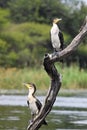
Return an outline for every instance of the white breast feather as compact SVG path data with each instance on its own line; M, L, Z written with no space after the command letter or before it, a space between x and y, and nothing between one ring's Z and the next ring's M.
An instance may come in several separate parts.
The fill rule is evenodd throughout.
M28 97L29 103L29 107L31 111L31 114L38 114L38 110L35 102L36 102L36 99L32 97L33 98Z
M60 47L60 41L58 36L59 30L58 26L55 24L54 24L51 29L51 39L53 48L59 49Z

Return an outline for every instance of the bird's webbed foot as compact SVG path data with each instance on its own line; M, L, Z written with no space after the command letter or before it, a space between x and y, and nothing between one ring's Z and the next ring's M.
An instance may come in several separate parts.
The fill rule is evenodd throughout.
M34 114L31 114L31 120L28 122L33 123L34 119Z
M58 57L59 56L59 52L61 51L54 51L52 54L46 53L44 58L45 60L49 60L55 57Z
M29 120L28 124L32 124L33 122L33 120Z
M52 57L53 57L57 56L58 58L59 54L59 51L55 51L52 53Z
M46 53L44 59L45 61L49 61L52 57L52 54Z

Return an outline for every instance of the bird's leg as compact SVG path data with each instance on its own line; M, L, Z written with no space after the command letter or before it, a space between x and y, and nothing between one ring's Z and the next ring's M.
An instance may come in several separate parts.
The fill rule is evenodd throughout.
M33 123L34 118L34 114L32 114L32 119L31 117L32 121Z
M34 119L34 114L31 114L31 120L28 122L33 123Z
M57 55L59 51L55 49L57 48L54 48L54 49L54 53L53 51L52 57L56 56Z
M54 49L54 53L58 52L57 51L55 47Z

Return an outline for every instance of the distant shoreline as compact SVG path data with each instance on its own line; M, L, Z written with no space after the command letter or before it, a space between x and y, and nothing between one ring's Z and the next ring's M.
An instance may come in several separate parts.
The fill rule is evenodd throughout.
M87 96L87 89L60 89L58 96L76 96L74 95L79 96L83 96L81 97ZM18 90L12 89L8 90L4 89L0 89L0 95L27 95L28 91L26 90ZM44 90L46 91L37 91L36 95L39 96L45 96L48 90Z

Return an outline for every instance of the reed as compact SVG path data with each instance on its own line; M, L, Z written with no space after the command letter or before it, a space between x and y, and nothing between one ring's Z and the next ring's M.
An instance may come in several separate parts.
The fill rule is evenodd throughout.
M6 69L4 68L0 68L0 89L16 89L20 90L25 89L22 83L27 82L32 82L36 84L38 90L47 90L49 86L50 82L50 79L46 72L45 72L43 67L38 69L36 68L23 68L25 69L11 68ZM85 70L79 71L79 68L76 66L72 66L68 68L67 67L61 68L60 66L56 65L57 69L58 69L62 76L62 88L65 89L76 89L80 88L82 89L87 88L87 70Z

